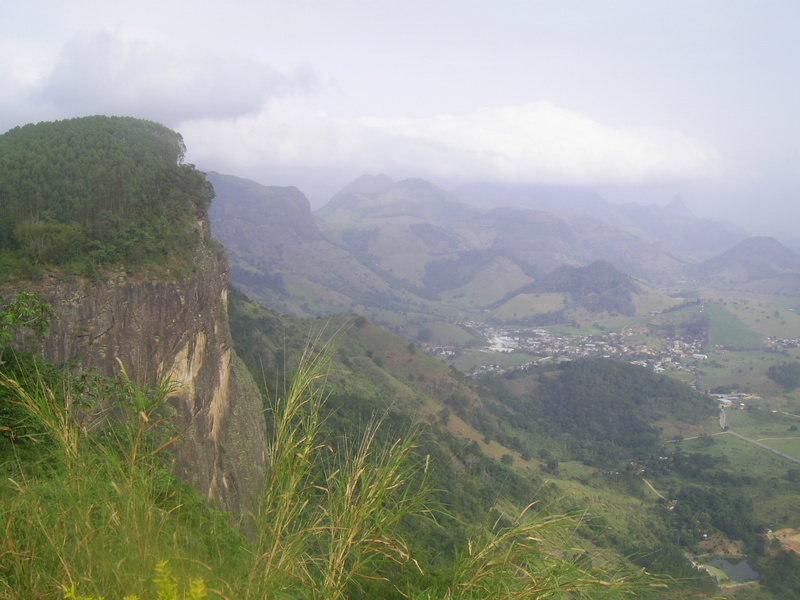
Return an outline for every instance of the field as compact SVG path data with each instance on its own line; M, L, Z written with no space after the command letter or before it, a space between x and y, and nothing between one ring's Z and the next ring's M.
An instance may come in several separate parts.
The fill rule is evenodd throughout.
M727 410L729 428L745 436L800 460L800 419L789 415L762 410L752 410L748 411L736 410Z
M736 315L720 303L711 302L703 305L709 316L709 326L707 348L712 349L719 346L731 349L747 349L764 348L763 336L752 329Z
M477 365L496 365L501 368L519 366L527 363L539 361L541 357L536 357L531 355L518 353L492 353L474 349L467 349L461 356L452 361L456 368L465 372L469 372Z
M777 353L760 350L726 350L709 352L709 358L698 365L702 389L711 390L718 387L727 387L739 391L756 393L764 397L778 396L782 394L782 390L768 378L767 371L770 366L786 363L792 358Z
M508 319L512 319L523 318L538 314L554 312L564 308L568 299L568 295L560 293L539 293L535 294L521 294L516 296L492 312L497 318Z

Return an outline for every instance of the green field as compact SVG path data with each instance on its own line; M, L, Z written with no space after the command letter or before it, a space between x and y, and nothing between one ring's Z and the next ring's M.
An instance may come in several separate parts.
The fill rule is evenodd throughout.
M720 303L710 303L704 304L704 309L708 314L709 320L708 343L708 350L719 346L734 349L744 349L763 348L764 344L762 335L754 331L737 316Z
M468 372L478 365L496 365L500 367L513 367L540 360L541 358L526 354L518 353L492 353L479 350L466 350L461 356L452 361L455 367L461 371Z
M508 319L515 319L528 317L534 315L558 311L565 307L569 297L568 294L560 293L538 293L534 294L519 294L492 312L497 318Z
M800 420L791 416L764 410L726 410L730 428L747 437L767 445L796 458L800 459Z

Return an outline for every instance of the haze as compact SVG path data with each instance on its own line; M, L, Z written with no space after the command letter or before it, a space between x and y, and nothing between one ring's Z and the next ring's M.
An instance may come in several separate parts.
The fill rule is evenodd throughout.
M578 1L326 0L195 2L141 0L135 3L82 0L71 2L33 0L4 7L0 25L0 130L39 121L95 114L126 115L155 120L181 132L189 149L187 159L200 167L250 178L269 185L295 185L307 194L315 208L360 174L384 172L394 178L423 177L445 188L472 181L560 184L595 188L609 200L664 204L679 194L694 213L736 222L748 233L773 235L792 243L800 216L800 95L798 91L800 4L793 1Z

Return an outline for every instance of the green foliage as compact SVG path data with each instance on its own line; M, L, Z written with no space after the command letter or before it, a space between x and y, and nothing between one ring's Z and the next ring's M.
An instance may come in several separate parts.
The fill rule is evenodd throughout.
M678 381L625 362L605 359L581 359L563 363L554 370L533 376L536 383L528 397L505 393L501 380L486 379L484 383L491 388L500 404L491 408L496 415L503 415L510 408L513 412L504 416L505 420L515 423L522 429L552 438L558 435L573 457L593 465L610 467L618 465L620 461L643 457L657 451L660 444L658 431L650 424L664 418L692 423L715 414L716 408L711 400Z
M596 261L585 267L561 267L548 274L543 276L525 288L525 292L536 292L543 293L556 292L569 293L572 300L572 306L582 306L594 312L608 311L630 316L636 313L632 295L637 289L630 278L605 261Z
M162 561L155 566L156 576L153 580L157 587L157 596L158 600L201 600L207 597L207 590L204 582L201 578L192 581L186 593L181 594L179 587L174 578L169 568L167 561ZM64 600L105 600L101 597L79 596L75 585L69 586L62 586ZM139 596L133 595L126 595L122 600L139 600Z
M794 362L783 364L770 366L767 370L768 377L783 387L787 391L791 391L800 386L800 363Z
M764 349L764 343L761 335L752 329L731 311L717 302L705 302L704 309L709 315L708 346L720 346L730 349Z
M23 265L63 265L86 272L111 264L121 264L130 269L145 264L162 264L166 259L188 261L191 251L200 241L196 221L207 209L214 192L203 175L190 165L181 164L185 149L180 135L156 123L129 118L99 116L17 127L0 136L0 249L13 271L24 271Z
M800 555L790 550L779 549L771 559L765 558L757 558L754 563L760 574L760 582L762 586L774 594L776 598L788 600L800 600Z
M4 374L0 378L3 400L12 402L26 412L31 425L20 431L10 446L0 447L0 521L4 534L0 538L0 597L5 599L56 598L64 587L72 594L78 589L87 597L130 594L146 597L150 585L147 574L153 572L159 558L168 557L177 568L179 581L206 577L202 564L236 572L244 553L241 536L190 487L177 483L170 473L170 461L163 451L176 437L161 416L171 412L165 402L171 388L167 385L142 389L125 380L70 375L44 368L36 363L19 363L33 365L33 370L18 369L13 379Z
M458 555L452 576L443 589L424 597L451 600L503 599L511 600L561 598L612 598L635 597L648 588L656 589L660 584L642 571L633 569L616 571L612 565L595 562L580 550L570 548L568 531L575 527L577 519L569 516L550 517L533 513L530 506L506 525L499 520L476 535Z
M5 303L0 296L0 364L2 364L3 351L12 340L15 332L22 328L31 331L38 337L43 336L49 325L50 320L56 315L53 310L47 303L42 303L37 295L29 292L19 292L12 301Z
M427 289L437 293L461 287L473 280L477 274L491 265L498 255L497 251L489 250L473 250L459 253L457 258L428 262L425 266L425 273L421 281Z
M716 487L712 489L698 486L687 486L679 491L676 496L677 503L670 515L670 521L675 529L686 532L696 540L702 539L703 534L708 533L712 526L723 532L731 538L746 541L754 550L760 546L759 535L764 527L754 520L752 501L743 494L733 489Z

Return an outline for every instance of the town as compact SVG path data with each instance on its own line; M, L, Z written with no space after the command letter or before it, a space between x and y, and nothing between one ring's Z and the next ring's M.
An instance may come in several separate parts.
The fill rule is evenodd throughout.
M519 365L502 367L496 364L480 364L467 373L474 378L489 372L505 372L513 370L526 370L544 361L557 360L570 360L587 357L613 358L630 362L660 372L671 370L692 370L697 361L705 360L709 356L702 351L705 342L701 339L665 339L658 350L641 342L641 331L635 328L625 329L621 332L602 332L583 335L556 334L542 328L497 327L476 321L468 321L457 324L487 342L480 350L485 354L499 354L516 353L530 355L532 360ZM422 350L450 361L464 353L465 349L454 346L430 346L423 343Z

